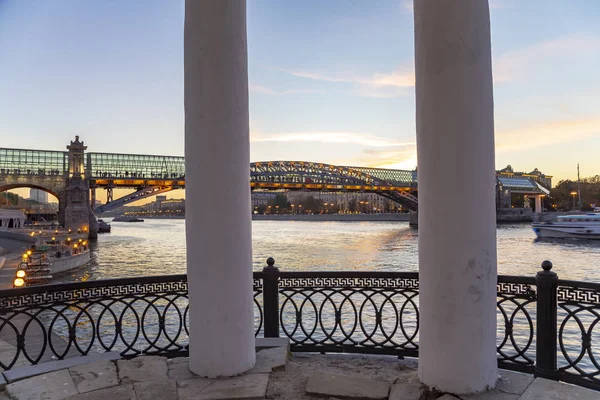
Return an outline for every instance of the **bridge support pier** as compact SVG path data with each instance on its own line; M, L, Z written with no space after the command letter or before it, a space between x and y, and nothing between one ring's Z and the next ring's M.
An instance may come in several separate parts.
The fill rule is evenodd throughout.
M494 131L489 6L486 0L415 0L416 99L419 196L419 255L420 301L419 376L422 382L443 392L464 394L484 391L495 386L497 378L496 339L496 249ZM457 179L447 179L444 173L449 169ZM447 210L465 210L451 213Z
M236 375L251 369L255 362L255 352L251 244L251 222L250 203L248 86L246 23L246 0L187 0L184 37L186 202L187 267L190 305L190 370L200 376L211 377ZM220 196L213 196L206 192L207 187Z

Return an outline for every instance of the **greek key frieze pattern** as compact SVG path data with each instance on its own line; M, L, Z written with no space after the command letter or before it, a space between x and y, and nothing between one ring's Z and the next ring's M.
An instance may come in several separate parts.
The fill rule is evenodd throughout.
M600 290L586 288L582 288L566 286L559 286L558 288L557 295L558 301L579 303L592 304L600 305Z
M26 295L0 298L0 309L48 304L81 299L89 300L115 296L141 296L149 294L162 293L187 293L187 282L183 281L171 282L145 283L124 285L120 286L106 286L68 290L56 290Z
M402 289L409 289L418 290L419 286L418 279L408 278L387 278L365 277L350 278L344 277L330 277L290 278L282 277L279 281L279 285L280 289L295 288L379 288Z

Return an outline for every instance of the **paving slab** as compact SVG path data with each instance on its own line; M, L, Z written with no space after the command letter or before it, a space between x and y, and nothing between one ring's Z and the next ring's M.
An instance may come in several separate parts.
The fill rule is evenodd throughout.
M142 356L129 360L117 360L118 375L121 383L130 383L159 380L167 380L168 367L166 358L157 356Z
M177 392L180 400L186 400L197 399L196 395L212 383L212 381L206 378L197 377L197 378L186 380L177 380Z
M256 365L249 373L268 373L280 370L285 371L285 370L289 356L288 347L276 347L260 350L256 355Z
M7 383L3 375L1 373L0 376L0 391L2 391L4 390Z
M289 349L290 342L288 338L255 338L255 347L257 351L264 349L276 347L285 347Z
M198 377L190 371L188 362L178 362L180 363L168 364L168 379L174 379L178 381L193 379Z
M89 364L69 368L69 371L79 393L84 393L119 385L116 364L112 361L104 360L106 361L99 361Z
M10 400L8 396L7 396L5 392L0 392L0 400Z
M269 378L269 374L250 374L227 379L215 380L196 395L193 399L200 400L260 400L265 398Z
M108 388L77 395L67 398L67 400L137 400L137 398L132 384L128 384L130 385L125 385Z
M419 400L423 391L421 383L394 383L390 388L389 396L389 400Z
M315 372L310 377L306 389L306 393L321 396L328 396L339 397L348 399L381 400L387 400L390 386L388 383L356 376L341 375L319 372Z
M496 389L502 392L511 394L515 394L522 395L525 391L533 381L535 379L533 375L516 372L512 371L502 370L498 372L500 372L500 378L497 383Z
M164 381L157 381L139 382L134 384L134 390L138 400L177 400L177 389L176 380L171 379Z
M461 395L462 400L519 400L520 395L516 394L512 394L503 392L497 389L494 390L474 395Z
M117 360L121 358L120 354L117 352L107 352L103 353L92 354L85 356L81 356L71 357L63 360L51 361L36 365L31 365L24 367L13 369L3 372L4 377L9 383L54 371L70 368L75 366L82 365L104 360Z
M6 387L7 392L12 399L19 400L60 400L77 394L77 389L67 369L56 371L8 384Z
M420 400L422 395L424 391L420 383L399 383L391 386L388 400Z
M596 400L600 399L600 392L573 385L555 381L542 378L536 378L518 400L564 400L568 399L579 400Z
M174 358L171 358L167 359L167 363L168 365L182 363L189 363L189 357L178 357Z

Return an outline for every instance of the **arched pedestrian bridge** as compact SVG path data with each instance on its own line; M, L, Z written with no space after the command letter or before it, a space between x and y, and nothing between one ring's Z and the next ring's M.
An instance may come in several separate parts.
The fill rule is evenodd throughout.
M94 205L96 188L107 190L107 204L98 207L95 211L101 213L143 198L185 187L185 157L88 152L83 155L84 145L78 139L70 145L75 144L81 153L77 156L68 151L55 151L0 148L0 191L21 187L31 187L47 191L59 199L59 214L65 212L68 187L75 173L90 191L89 202ZM375 193L413 210L417 208L417 171L345 166L303 161L265 161L251 163L249 168L251 189L263 191L275 190L345 192L366 192ZM541 196L548 194L548 190L538 183L533 175L520 177L506 174L502 170L497 177L497 189L510 205L510 193L517 193ZM133 189L132 193L116 199L112 195L115 188ZM77 174L80 169L83 173Z
M266 161L250 163L250 184L252 190L287 190L344 192L369 192L376 193L411 209L417 209L417 172L413 171L344 166L302 161ZM88 152L84 155L84 177L91 190L91 203L94 203L96 189L106 189L108 203L97 208L96 212L101 213L137 200L172 190L185 187L185 157ZM53 194L61 201L62 193L66 191L71 174L69 152L16 149L0 149L0 191L21 187L35 187ZM114 188L125 188L134 189L133 193L116 199L112 197Z

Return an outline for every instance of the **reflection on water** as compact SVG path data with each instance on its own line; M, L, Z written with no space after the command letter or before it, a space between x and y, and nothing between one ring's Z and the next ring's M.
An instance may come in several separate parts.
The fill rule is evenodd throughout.
M406 222L317 222L295 221L253 221L253 270L261 270L269 256L274 257L278 266L284 271L315 270L418 271L418 240L417 231L410 228ZM142 223L112 222L112 233L99 235L98 243L92 244L92 262L86 267L58 278L57 282L152 275L185 273L186 260L185 255L186 250L184 220L148 219ZM600 281L600 271L596 268L600 250L600 241L568 240L538 241L528 224L499 225L497 232L499 274L534 276L543 260L552 260L555 270L561 279ZM197 267L203 263L199 257Z
M273 256L282 271L346 270L365 271L418 271L418 233L404 222L342 222L254 221L253 226L253 270L262 270L267 258ZM184 220L155 220L151 219L141 223L112 222L112 234L100 235L98 242L92 245L93 260L89 265L70 274L59 277L56 282L182 273L186 271L186 250ZM551 260L560 279L600 281L600 273L596 267L600 250L600 242L572 240L537 241L529 224L499 225L497 232L499 274L535 276L543 260ZM376 303L382 310L382 331L375 333L375 311L367 307L362 315L346 312L335 334L334 311L325 307L319 323L324 330L315 333L314 339L322 339L331 335L333 340L342 340L349 331L361 339L387 343L387 335L393 332L393 342L418 343L418 336L413 336L416 329L415 313L400 316L388 315L388 310ZM515 342L520 349L528 348L527 355L533 358L535 354L535 341L530 343L533 325L520 310L514 316ZM299 327L295 318L297 309L286 307L284 302L283 322L300 339L318 326L315 314L308 311ZM564 344L567 351L575 359L581 350L581 330L571 319L565 327ZM588 357L578 365L585 369L595 370ZM535 322L535 303L526 307ZM504 319L498 316L499 334L503 334ZM408 331L400 335L398 330L400 321ZM583 317L586 328L595 317ZM503 348L510 354L515 354L510 344ZM191 268L203 266L200 257ZM515 309L507 304L509 319ZM559 365L565 365L566 360L559 355ZM562 309L559 313L559 321L565 320ZM594 332L592 338L596 343L598 334ZM171 321L176 326L181 326L179 321ZM413 302L418 308L418 296ZM504 336L499 336L499 345Z

